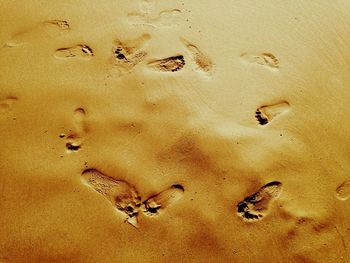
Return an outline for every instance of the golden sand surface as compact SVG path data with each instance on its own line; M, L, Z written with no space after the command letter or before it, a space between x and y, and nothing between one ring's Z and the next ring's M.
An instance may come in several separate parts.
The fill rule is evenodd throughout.
M24 1L0 0L0 257L0 263L39 262L111 263L120 262L322 262L350 262L350 0L291 1L271 0L222 0L218 1L200 0L166 1L154 0Z

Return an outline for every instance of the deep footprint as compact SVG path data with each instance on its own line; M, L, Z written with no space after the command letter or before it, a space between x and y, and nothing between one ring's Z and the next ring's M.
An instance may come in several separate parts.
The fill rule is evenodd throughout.
M255 193L247 197L237 205L237 212L239 216L248 221L253 221L258 220L262 218L267 215L268 209L270 204L274 199L278 198L281 192L282 188L282 183L274 181L267 184L262 187Z
M104 196L117 210L123 213L127 216L126 221L133 226L137 228L139 227L139 214L143 213L147 216L156 216L182 197L184 192L183 186L176 184L161 192L148 198L143 202L135 187L132 186L127 182L123 180L118 180L108 176L95 169L87 169L82 174L82 182L86 185L92 188L97 192Z
M158 194L151 197L144 201L142 207L142 211L146 214L144 215L152 216L157 215L163 210L178 200L182 197L184 192L184 188L180 185L174 185L169 188L163 191Z
M76 152L80 150L81 149L85 133L86 133L85 121L86 117L86 111L82 108L76 108L73 114L73 123L74 127L70 131L70 132L67 136L66 144L67 152ZM65 135L63 136L61 138L65 137Z
M118 39L114 41L113 45L114 45L113 51L115 60L115 64L117 68L122 72L120 73L125 73L129 72L138 64L143 61L147 54L147 53L141 49L150 38L150 34L144 34L139 37L135 39L122 41Z
M184 67L185 63L184 57L181 55L177 55L179 56L174 56L162 59L154 60L148 63L149 68L155 71L164 72L175 72L180 70Z
M90 47L84 44L80 44L82 45L72 46L74 47L63 48L57 49L54 54L54 57L58 59L70 59L75 58L79 59L88 60L92 58L94 56L93 51Z
M264 53L257 54L251 53L244 53L240 56L243 61L250 63L261 65L273 70L278 70L279 68L279 61L276 56L271 53L264 52Z
M255 113L255 117L259 123L261 125L265 125L272 121L273 119L279 115L288 111L290 106L288 102L286 101L282 101L280 102L275 104L262 106L263 107L258 108Z
M127 216L126 221L135 227L138 227L138 219L139 209L141 205L141 199L135 188L125 181L116 179L103 174L99 171L94 169L87 169L82 174L82 181L87 185L92 188L99 193L106 197L117 210L123 213Z
M347 200L350 196L350 178L349 178L343 182L336 190L336 194L338 199L343 200Z

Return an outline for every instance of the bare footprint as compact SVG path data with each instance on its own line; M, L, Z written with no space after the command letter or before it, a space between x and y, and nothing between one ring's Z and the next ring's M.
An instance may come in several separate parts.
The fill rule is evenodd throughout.
M179 19L182 12L178 9L172 9L170 10L165 10L161 11L158 15L154 16L150 15L150 13L129 13L128 16L128 22L134 25L146 25L154 27L165 27L174 26L178 25Z
M64 20L48 20L50 21L45 21L29 29L19 33L15 34L12 38L5 42L6 43L2 46L8 48L19 47L24 45L29 42L33 41L40 35L48 35L52 37L57 37L64 33L68 32L70 29L70 23Z
M264 52L262 53L256 53L258 54L252 53L244 53L239 57L244 61L250 63L261 65L266 67L274 71L279 69L279 61L276 56L271 53Z
M74 120L75 130L77 134L82 134L86 132L86 126L85 121L86 115L87 113L85 109L81 108L78 108L74 110L73 116Z
M127 216L126 221L135 227L138 227L138 219L139 209L141 205L141 199L136 190L136 189L127 182L110 177L94 169L87 169L82 174L82 180L84 184L92 188L99 193L106 197L109 202L119 211L123 213Z
M0 100L0 113L5 113L11 110L12 106L18 101L18 98L13 96L7 96L9 97L4 98L6 99Z
M49 20L51 21L47 21L43 22L44 29L50 36L55 37L60 35L64 33L67 33L70 29L70 24L67 22L69 21L61 20Z
M343 200L347 200L350 196L350 178L349 178L343 182L336 190L336 194L338 199Z
M106 175L95 169L87 169L82 174L82 182L86 185L92 188L97 192L106 197L109 202L119 211L123 213L127 216L126 221L135 227L139 227L139 215L141 212L148 216L153 216L157 215L182 197L185 189L180 185L177 184L172 186L156 195L150 197L143 202L135 187L132 186L127 182L123 180L118 180Z
M270 203L275 199L279 197L282 189L282 183L274 181L267 184L262 187L255 193L247 197L237 205L237 211L238 215L244 219L249 221L254 220L258 220L262 218L267 215Z
M149 34L144 34L139 37L135 39L122 41L118 39L114 41L113 45L114 45L113 51L114 55L114 61L116 66L121 73L125 73L129 72L138 64L143 61L147 54L142 48L149 39L151 38Z
M197 69L209 74L213 67L213 63L211 59L205 54L195 45L183 38L181 38L182 43L183 43L191 54L192 58L194 61L197 67Z
M70 59L75 58L80 59L87 60L91 59L94 55L92 49L88 46L84 44L80 44L72 47L64 48L57 49L54 54L54 57L58 59Z
M150 216L158 215L161 211L181 198L184 192L184 188L180 185L174 185L169 188L163 191L158 194L151 197L144 201L142 207L143 212L147 215Z
M139 3L139 8L141 12L146 14L147 13L151 13L155 11L153 10L155 10L158 3L158 1L156 0L140 0Z
M85 134L87 129L86 128L85 120L86 116L86 111L82 108L76 108L73 114L73 124L74 126L70 133L67 136L66 145L67 153L76 152L80 150L82 146ZM65 135L60 135L61 139L65 137Z
M275 104L267 105L258 108L255 113L255 116L260 125L265 125L272 121L274 118L281 114L285 113L289 110L290 106L290 104L286 101L282 101Z
M153 60L148 63L148 67L153 70L155 71L164 72L173 72L181 70L184 67L185 63L184 57L181 55L177 55L179 56L174 56L162 59Z

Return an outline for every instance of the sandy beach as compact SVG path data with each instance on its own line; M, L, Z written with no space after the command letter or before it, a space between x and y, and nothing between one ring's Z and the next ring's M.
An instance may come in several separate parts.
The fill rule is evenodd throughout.
M343 0L325 1L192 0L174 1L145 0L57 1L0 1L0 263L72 262L81 263L152 262L317 263L350 262L350 2Z

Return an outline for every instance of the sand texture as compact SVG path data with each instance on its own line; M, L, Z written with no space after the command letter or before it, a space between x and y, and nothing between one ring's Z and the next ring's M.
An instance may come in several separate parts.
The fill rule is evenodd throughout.
M65 262L83 263L155 262L314 263L350 263L350 0L296 0L290 1L262 0L194 0L172 1L148 0L26 1L0 0L0 263Z

